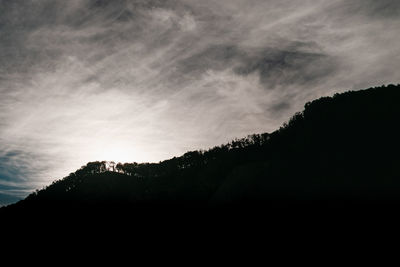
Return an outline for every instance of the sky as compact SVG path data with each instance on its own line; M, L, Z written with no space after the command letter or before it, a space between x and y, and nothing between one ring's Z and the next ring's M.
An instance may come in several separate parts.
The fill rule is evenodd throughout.
M155 162L180 155L190 150L206 149L254 133L273 132L309 101L319 97L349 90L400 82L400 1L394 0L122 0L0 0L0 206L19 200L31 192L67 175L90 161L109 160L124 162Z

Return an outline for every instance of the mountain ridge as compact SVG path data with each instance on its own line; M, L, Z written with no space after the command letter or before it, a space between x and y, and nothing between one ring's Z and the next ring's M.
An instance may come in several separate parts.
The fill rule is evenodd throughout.
M137 207L197 207L234 206L291 207L295 206L314 205L325 207L372 204L390 201L394 203L400 199L400 175L399 139L400 134L396 122L400 114L397 102L400 98L400 85L390 85L355 91L350 91L336 94L332 97L324 97L306 103L303 111L297 113L279 129L271 133L256 134L204 151L190 151L181 156L156 163L136 163L92 162L66 177L56 181L47 187L31 194L26 198L1 210L62 209L124 208L124 210Z

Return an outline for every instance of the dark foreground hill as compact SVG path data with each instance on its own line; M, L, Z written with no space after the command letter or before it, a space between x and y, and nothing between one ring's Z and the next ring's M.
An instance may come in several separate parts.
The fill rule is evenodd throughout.
M343 93L330 97L324 97L306 104L303 112L295 114L287 124L271 134L254 135L205 151L193 151L178 157L155 164L144 164L130 163L114 165L108 162L92 162L66 177L30 195L22 201L3 209L3 212L46 209L55 210L75 209L74 210L117 208L128 209L140 207L203 207L207 206L286 207L319 207L334 206L345 207L359 205L400 204L400 135L399 131L400 111L400 86L390 86Z

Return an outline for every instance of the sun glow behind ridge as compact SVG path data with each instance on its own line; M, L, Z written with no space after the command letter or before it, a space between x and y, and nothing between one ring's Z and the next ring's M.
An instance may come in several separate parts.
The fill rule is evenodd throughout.
M140 153L140 151L134 149L126 144L117 141L116 143L110 144L102 144L96 149L91 152L92 156L92 160L96 160L100 161L104 160L124 163L129 162L141 162L146 161L146 157L144 153Z

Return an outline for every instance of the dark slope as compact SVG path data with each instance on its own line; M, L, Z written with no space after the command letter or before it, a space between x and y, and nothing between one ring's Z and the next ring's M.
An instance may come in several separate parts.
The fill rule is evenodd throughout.
M399 151L400 86L390 86L337 94L333 97L325 97L306 104L303 112L297 114L280 129L270 134L255 135L203 152L189 152L182 156L154 164L127 164L115 166L119 173L108 171L104 162L90 163L76 172L29 196L6 210L34 209L43 208L57 210L72 209L89 207L106 208L161 207L247 205L268 207L285 206L334 206L396 204L400 198L400 158Z

